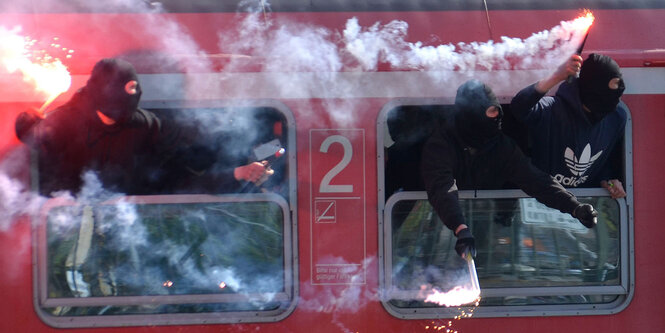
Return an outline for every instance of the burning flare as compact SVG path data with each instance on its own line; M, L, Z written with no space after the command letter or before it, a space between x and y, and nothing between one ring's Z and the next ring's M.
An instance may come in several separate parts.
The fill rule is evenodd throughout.
M580 16L572 21L571 22L572 27L576 30L581 32L586 33L594 22L595 18L593 14L590 10L584 10L584 13Z
M66 66L58 59L47 54L45 50L35 51L29 50L35 45L36 41L29 38L18 35L20 28L16 28L10 31L0 26L0 66L10 73L21 72L24 81L33 85L37 91L46 95L47 99L40 109L41 114L51 102L61 94L69 89L71 85L71 76ZM51 47L60 47L60 44L51 44ZM72 50L68 50L68 56L72 54Z
M427 292L425 302L435 303L439 305L448 307L455 306L459 306L473 303L477 304L480 298L480 289L469 289L461 286L457 286L447 292L443 292L435 288Z
M427 286L421 286L421 293L424 293L425 302L435 303L439 305L450 307L451 306L459 306L474 303L476 307L480 300L480 288L474 260L470 253L467 252L464 257L467 264L468 272L468 283L457 286L447 292L443 292L435 288L428 290Z

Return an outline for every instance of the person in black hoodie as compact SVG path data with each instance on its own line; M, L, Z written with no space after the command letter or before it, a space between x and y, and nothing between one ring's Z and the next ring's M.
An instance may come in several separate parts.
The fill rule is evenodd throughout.
M23 142L37 150L39 158L39 191L43 194L48 195L55 191L65 190L76 193L82 185L82 174L87 171L95 172L106 189L127 193L141 192L140 185L145 178L148 162L164 139L160 120L151 112L137 108L142 92L134 67L122 59L106 58L96 63L85 86L78 90L68 102L45 115L30 111L19 114L15 122L16 135Z
M507 183L515 184L526 193L546 205L572 215L588 228L595 227L597 213L591 205L580 203L575 196L566 190L545 173L533 166L514 141L501 132L502 108L490 87L477 80L469 80L458 88L454 104L455 110L451 120L447 125L436 130L428 140L423 149L421 169L429 201L441 220L457 237L455 249L462 256L468 251L475 257L475 240L464 221L464 217L458 201L458 190L501 189Z
M608 56L591 53L585 61L578 55L574 55L549 76L521 90L511 101L511 110L518 120L527 125L532 146L530 151L534 165L546 172L565 187L595 187L600 186L607 189L613 198L626 197L620 177L619 157L617 143L622 139L627 118L626 106L619 102L625 88L619 65ZM554 96L544 96L548 91L562 81ZM569 82L565 79L575 75L579 70L579 78Z
M95 64L86 85L76 92L68 102L45 115L32 111L20 113L15 122L16 136L39 153L39 191L46 196L58 191L78 192L83 184L83 173L93 172L106 190L131 195L150 194L185 190L171 188L169 184L176 183L182 179L199 179L215 162L211 157L214 152L200 149L183 135L181 126L174 121L138 107L142 92L134 65L118 58L105 58ZM224 186L240 188L241 181L256 182L271 175L264 162L256 162L231 168L212 178L205 177L211 192L215 193L224 190Z

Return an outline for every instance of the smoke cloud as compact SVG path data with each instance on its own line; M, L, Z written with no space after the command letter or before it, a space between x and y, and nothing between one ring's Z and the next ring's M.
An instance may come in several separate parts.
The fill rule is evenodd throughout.
M26 188L23 183L16 178L17 174L21 171L20 169L24 167L18 158L13 158L17 152L13 154L8 154L0 163L0 232L4 232L8 230L18 218L27 214L31 214L38 211L45 199Z
M299 96L306 104L313 95L319 99L321 90L332 96L354 96L354 91L360 84L357 77L349 74L377 71L383 63L395 70L425 71L430 81L421 85L437 84L454 75L511 69L548 69L556 67L572 54L584 36L567 21L525 39L501 37L500 41L434 45L407 41L409 23L397 20L367 27L360 26L357 18L349 18L341 31L334 31L311 24L281 21L265 16L263 11L270 8L257 1L246 1L241 4L242 20L237 32L218 32L219 49L239 56L230 58L223 74L234 73L247 63L247 56L257 61L266 80L260 84L272 88L281 96ZM240 293L247 293L258 290L267 294L279 290L284 282L281 277L271 277L255 267L240 272L235 265L215 264L216 260L231 260L226 258L200 256L201 253L213 253L222 248L243 248L251 239L256 227L246 223L240 228L224 230L210 230L209 212L194 210L185 215L180 235L188 236L187 242L160 236L140 222L136 206L129 203L118 202L101 211L95 233L105 235L108 248L126 254L126 261L116 267L115 280L125 276L127 285L152 286L151 294L169 293L164 284L170 280L177 289L181 283L195 288L208 288L212 280ZM160 42L163 48L176 55L184 55L177 64L186 75L213 72L211 62L192 36L176 22L163 15L147 16L145 25ZM16 166L7 157L0 167L0 231L7 231L19 215L36 216L40 207L47 199L26 189L23 184L11 175ZM337 314L357 311L378 298L376 290L370 290L363 283L325 288L310 299L300 299L299 309ZM310 115L303 115L303 126L322 123L324 117L330 129L356 126L364 102L352 99L329 99L322 102L326 116L314 112ZM94 174L84 174L85 183L80 193L61 193L56 196L72 199L82 205L93 205L105 202L119 195L105 190ZM145 13L164 13L160 5L136 0L101 2L80 1L73 4L86 7L91 11L127 11ZM221 119L207 112L193 112L194 122L207 125L201 129L206 133L216 133L229 124L228 119ZM71 216L62 215L55 220L54 237L69 235L82 218L78 213ZM186 78L187 90L215 90L220 82L198 81ZM375 265L375 257L365 259L351 281L362 281L366 268ZM162 267L171 267L178 272L167 272L156 266L140 267L147 260L161 261ZM10 30L0 27L0 40L18 37L18 30ZM164 89L182 96L183 82L175 82L170 88L166 81ZM0 59L5 59L13 49L4 48L0 43ZM52 8L50 1L34 1L30 4ZM225 234L224 244L207 235L214 231L215 236ZM235 125L251 137L249 124ZM269 235L282 230L261 227L261 232ZM337 258L337 263L346 264L342 258ZM401 92L389 92L399 98ZM194 251L189 244L198 244ZM240 253L234 253L240 259L244 259ZM257 305L267 300L259 298ZM206 228L195 229L196 224Z
M413 69L432 71L458 71L462 72L515 69L555 68L573 53L584 37L584 32L567 21L549 30L538 32L524 40L502 36L500 42L493 41L435 45L425 45L421 42L407 42L408 23L396 20L383 25L377 23L368 28L360 27L356 18L351 18L347 22L344 32L345 49L357 59L363 70L369 71L376 70L379 63L384 62L398 70Z

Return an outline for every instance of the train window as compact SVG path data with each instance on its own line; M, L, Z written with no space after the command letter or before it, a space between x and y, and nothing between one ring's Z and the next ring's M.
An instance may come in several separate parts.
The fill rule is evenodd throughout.
M112 326L138 324L248 322L273 321L283 319L295 307L294 259L291 224L288 204L280 195L260 193L241 197L225 195L170 195L121 197L98 203L84 203L55 198L45 203L37 233L39 242L36 292L39 297L36 308L44 321L56 327Z
M453 317L471 313L476 317L551 315L573 315L615 313L624 309L632 299L634 275L632 259L631 190L626 198L614 200L603 188L570 189L580 201L592 204L599 212L598 226L589 230L569 215L544 206L518 189L459 191L460 203L465 219L476 239L478 254L474 262L480 289L480 299L477 305L472 302L461 307L455 303L455 297L472 286L469 268L453 249L457 238L442 223L430 205L423 184L392 176L393 170L400 170L398 174L419 174L420 148L424 143L423 133L431 133L433 124L445 122L450 110L450 100L418 100L399 100L384 107L377 121L379 161L378 171L380 220L381 284L386 293L383 303L388 312L397 317L407 319ZM628 189L632 188L630 116L621 148L625 181ZM508 134L523 147L528 148L524 129L512 122L507 108ZM402 150L400 146L408 150L408 158Z
M85 172L77 189L64 196L46 189L52 186L69 190L36 152L32 171L43 194L56 194L44 206L35 232L38 239L35 290L40 299L34 304L44 322L56 327L76 327L163 324L261 322L282 320L293 311L297 295L295 222L291 212L296 210L295 129L293 116L285 106L276 102L238 102L227 106L222 102L199 102L168 103L148 100L141 106L154 113L161 123L162 140L150 154L137 156L142 170L100 170L96 173ZM272 172L270 176L257 182L237 181L228 170L257 161L266 161ZM117 182L110 175L130 176L131 182ZM128 184L123 191L115 190Z
M98 131L99 138L88 139L86 152L71 149L68 142L58 139L57 149L37 150L35 160L36 190L45 195L64 190L77 193L90 184L80 173L92 169L105 190L132 195L171 194L204 194L272 192L280 194L288 200L290 196L289 161L294 156L288 144L293 144L293 121L286 118L288 114L277 107L240 106L211 108L207 107L159 108L156 103L147 102L147 109L153 113L160 124L159 134L151 134L150 139L145 139L145 131L114 136L113 132ZM235 177L235 169L254 162L263 162L268 164L271 175L264 180L253 183ZM58 151L57 156L51 156L53 151Z

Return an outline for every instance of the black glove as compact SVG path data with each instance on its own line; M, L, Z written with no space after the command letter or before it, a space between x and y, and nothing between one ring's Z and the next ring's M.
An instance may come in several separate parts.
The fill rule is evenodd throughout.
M457 237L457 241L455 245L455 249L458 254L463 258L468 251L473 257L477 257L476 256L475 240L470 231L469 228L465 228L458 232Z
M15 131L16 135L21 141L25 142L30 137L29 133L34 125L42 120L34 111L30 111L28 112L23 112L18 115L15 122Z
M575 208L572 215L580 221L585 227L589 228L593 228L597 223L597 217L598 213L597 212L592 205L588 204L581 204Z

